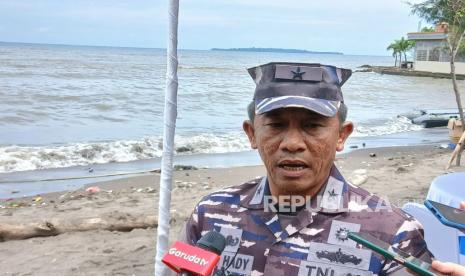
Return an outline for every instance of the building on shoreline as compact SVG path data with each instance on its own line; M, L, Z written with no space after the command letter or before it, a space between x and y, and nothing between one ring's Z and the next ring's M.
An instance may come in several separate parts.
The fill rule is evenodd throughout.
M442 23L437 25L434 32L416 32L408 33L407 36L409 40L414 40L416 43L414 50L414 70L437 73L450 73L450 57L446 40L447 38L447 23ZM456 60L456 73L459 74L465 75L465 57L457 55Z

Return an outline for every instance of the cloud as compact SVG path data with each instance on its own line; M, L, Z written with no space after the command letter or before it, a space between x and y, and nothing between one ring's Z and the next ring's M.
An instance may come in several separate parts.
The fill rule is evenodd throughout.
M385 50L384 42L400 37L417 28L418 18L410 15L410 7L402 0L353 0L349 1L331 0L322 1L306 0L299 1L263 0L181 0L179 15L180 40L183 48L206 49L219 45L235 47L261 46L272 47L303 47L318 48L337 47L337 51L364 53L380 52ZM78 41L79 44L125 46L166 47L167 11L167 1L157 0L24 0L18 1L0 0L0 26L4 27L1 34L2 40L57 43Z

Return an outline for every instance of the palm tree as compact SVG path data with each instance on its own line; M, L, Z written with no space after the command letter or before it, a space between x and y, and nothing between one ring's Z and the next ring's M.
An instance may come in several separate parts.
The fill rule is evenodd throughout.
M395 67L397 67L397 55L400 54L398 42L397 44L397 40L396 40L387 47L387 50L391 50L393 51L392 56L395 57Z
M407 59L406 56L406 52L407 52L413 48L415 44L415 42L413 41L404 39L404 37L401 37L401 39L396 41L398 44L399 50L402 55L403 52L404 56L404 60L406 63Z
M387 50L392 50L393 54L391 55L396 58L395 62L395 66L397 66L397 55L399 55L399 67L401 66L402 62L402 54L404 55L404 59L405 63L407 61L406 52L407 52L413 48L415 44L415 42L411 40L406 40L403 36L400 40L396 40L387 47Z

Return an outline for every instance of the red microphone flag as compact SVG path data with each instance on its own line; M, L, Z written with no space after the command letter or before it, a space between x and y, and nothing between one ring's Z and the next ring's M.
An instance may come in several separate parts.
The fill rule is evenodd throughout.
M186 270L193 273L203 276L210 276L217 263L219 262L220 256L216 254L198 247L193 246L179 242L175 242L174 244L165 255L162 260L167 266L178 273L182 270Z

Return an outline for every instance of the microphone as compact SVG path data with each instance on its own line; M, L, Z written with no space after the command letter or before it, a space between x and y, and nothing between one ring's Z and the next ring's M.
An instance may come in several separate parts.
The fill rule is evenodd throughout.
M226 245L226 241L223 235L215 231L209 231L197 241L196 245L194 246L177 241L173 245L168 251L162 259L162 262L166 264L170 268L181 276L192 276L196 275L205 276L210 276L213 270L220 259L220 256Z

